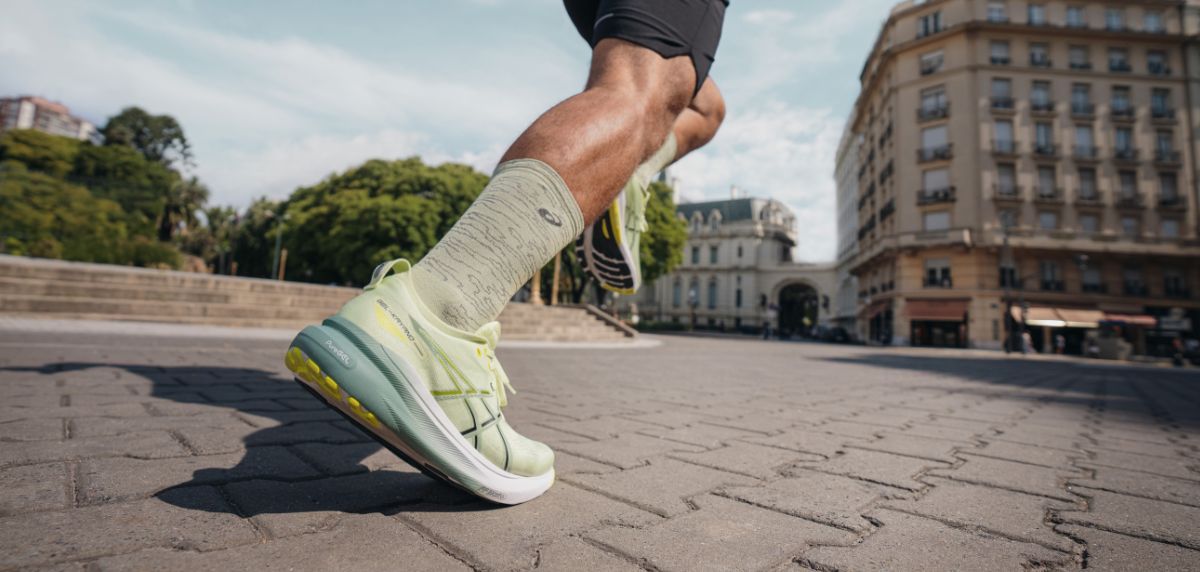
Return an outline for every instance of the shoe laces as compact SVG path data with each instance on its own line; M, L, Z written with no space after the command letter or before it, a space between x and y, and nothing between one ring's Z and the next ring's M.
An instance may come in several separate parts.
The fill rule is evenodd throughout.
M487 343L483 347L484 356L487 360L488 367L493 375L493 392L498 397L499 405L504 408L508 403L507 396L508 392L516 395L516 391L499 361L495 355L495 349L498 343L500 334L500 322L491 322L481 327L477 334L485 339Z

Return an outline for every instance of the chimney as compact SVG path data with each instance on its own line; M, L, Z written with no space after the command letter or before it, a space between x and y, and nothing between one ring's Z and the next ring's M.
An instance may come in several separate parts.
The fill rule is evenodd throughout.
M730 199L737 199L741 193L739 188L735 185L731 185L730 190Z

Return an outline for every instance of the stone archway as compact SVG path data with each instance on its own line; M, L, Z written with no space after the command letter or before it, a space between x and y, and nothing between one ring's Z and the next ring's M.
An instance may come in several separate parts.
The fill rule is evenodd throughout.
M818 291L811 285L801 282L797 282L786 285L778 293L779 322L778 327L781 337L808 337L814 325L818 324L819 300Z

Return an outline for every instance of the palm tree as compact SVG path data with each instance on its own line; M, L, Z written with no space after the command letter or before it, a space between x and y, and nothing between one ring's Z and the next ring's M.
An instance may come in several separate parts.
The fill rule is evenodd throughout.
M197 214L205 205L209 196L209 190L197 177L193 176L187 179L177 181L172 187L165 203L158 224L158 237L160 241L167 242L173 239L177 231L185 232L197 225Z

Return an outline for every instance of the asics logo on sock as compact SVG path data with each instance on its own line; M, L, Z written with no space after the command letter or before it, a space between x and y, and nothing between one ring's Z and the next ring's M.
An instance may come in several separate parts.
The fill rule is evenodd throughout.
M545 221L557 227L562 227L562 220L556 215L545 208L541 208L537 211L541 218Z
M353 363L352 359L347 352L337 347L332 340L328 339L323 343L323 347L327 350L347 368L353 368Z

